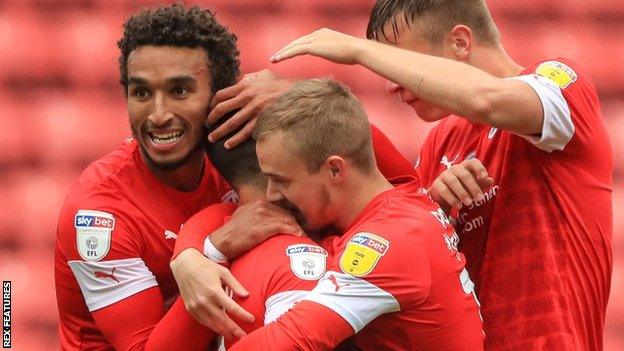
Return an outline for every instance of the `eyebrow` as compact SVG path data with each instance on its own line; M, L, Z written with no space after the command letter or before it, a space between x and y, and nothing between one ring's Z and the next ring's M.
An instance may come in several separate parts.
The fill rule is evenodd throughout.
M197 82L197 80L194 76L184 75L182 76L177 76L171 77L166 79L166 82L170 84L193 84ZM148 85L148 80L144 78L138 77L129 77L128 81L128 85L134 84L139 85Z
M262 172L265 176L270 177L275 177L285 179L289 179L286 176L278 174L271 172Z

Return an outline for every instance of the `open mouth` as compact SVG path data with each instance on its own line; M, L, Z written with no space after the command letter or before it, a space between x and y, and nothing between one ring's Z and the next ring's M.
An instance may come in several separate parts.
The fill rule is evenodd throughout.
M166 145L173 144L180 140L182 136L185 133L182 131L174 131L176 132L162 133L149 133L150 139L155 143L153 144L162 145Z

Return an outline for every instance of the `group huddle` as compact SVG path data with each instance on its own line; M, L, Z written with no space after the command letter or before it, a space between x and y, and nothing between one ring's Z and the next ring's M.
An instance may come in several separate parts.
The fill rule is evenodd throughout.
M274 64L298 55L311 55L338 63L359 64L388 79L388 88L426 121L439 121L426 139L415 164L405 159L381 131L370 124L362 105L344 84L328 78L293 81L265 71L240 76L236 37L206 9L174 5L142 11L125 21L119 66L133 137L86 169L70 190L59 217L55 256L56 291L60 320L60 341L62 350L600 350L612 268L611 238L612 232L611 192L613 160L595 89L572 60L546 59L524 68L507 56L484 0L378 0L372 10L365 40L323 28L289 43L270 59Z

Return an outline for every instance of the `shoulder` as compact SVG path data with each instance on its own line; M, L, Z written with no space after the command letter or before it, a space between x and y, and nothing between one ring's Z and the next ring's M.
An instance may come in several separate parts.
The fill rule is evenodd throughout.
M230 203L219 203L208 206L194 215L186 221L181 230L185 232L194 229L211 228L220 227L225 222L226 218L234 213L237 207L235 203L228 202Z

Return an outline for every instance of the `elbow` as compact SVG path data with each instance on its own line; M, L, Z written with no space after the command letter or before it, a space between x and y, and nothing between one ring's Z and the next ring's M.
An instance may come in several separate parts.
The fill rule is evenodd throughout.
M469 108L470 114L474 119L482 123L491 124L494 109L493 108L493 104L488 98L482 97L476 97L471 100Z

